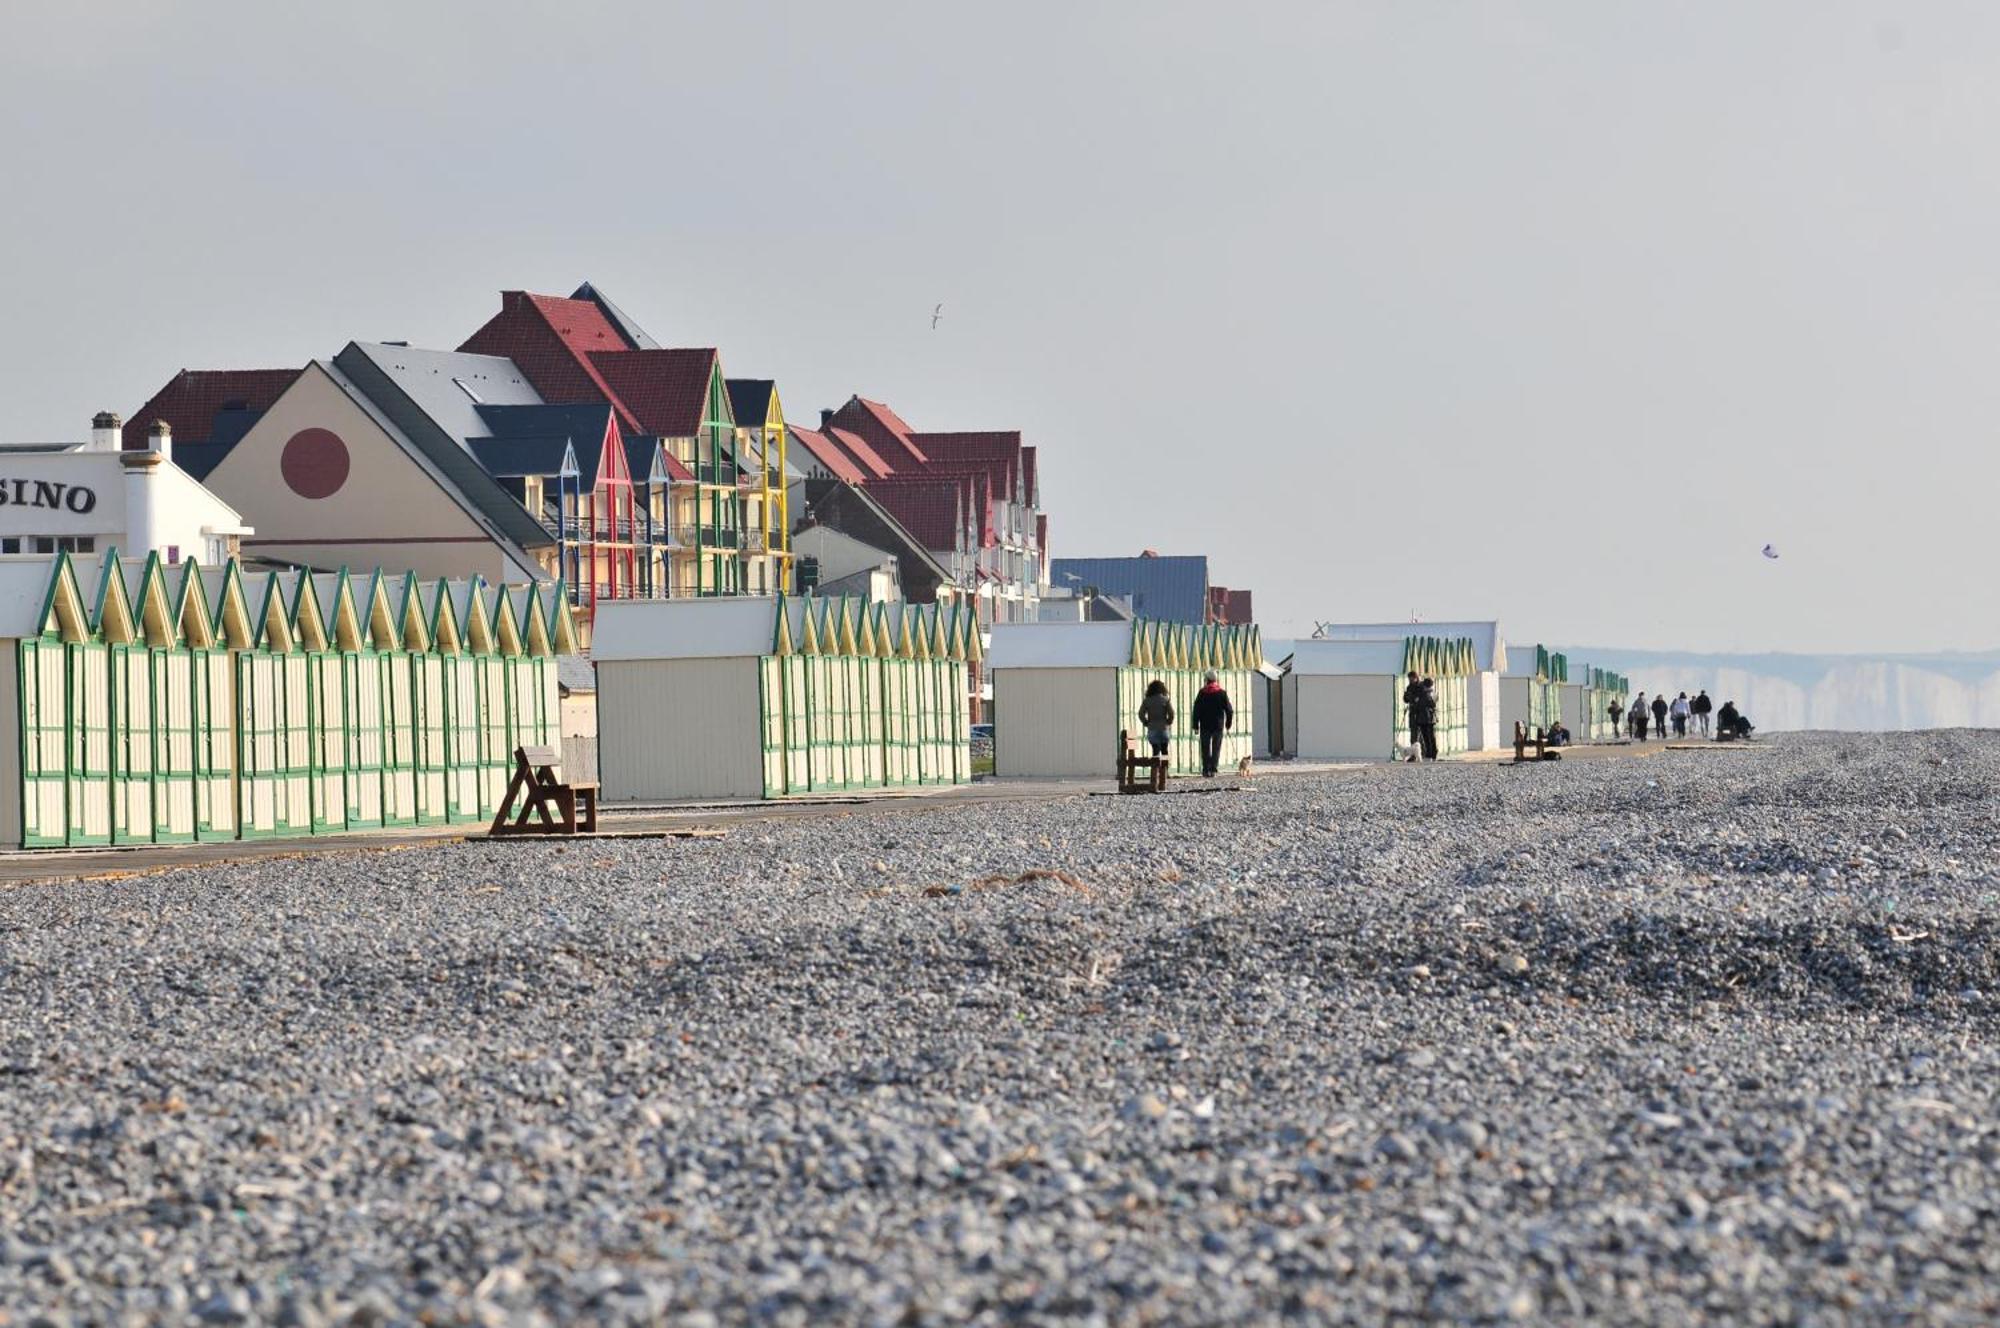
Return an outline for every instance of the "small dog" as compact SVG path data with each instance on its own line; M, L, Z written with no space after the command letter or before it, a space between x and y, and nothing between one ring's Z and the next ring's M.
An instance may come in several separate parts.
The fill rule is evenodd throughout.
M1245 755L1239 762L1237 768L1237 776L1241 779L1248 779L1253 777L1253 757Z

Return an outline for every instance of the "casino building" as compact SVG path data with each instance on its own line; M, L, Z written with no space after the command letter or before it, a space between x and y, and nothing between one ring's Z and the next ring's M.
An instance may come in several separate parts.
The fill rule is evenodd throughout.
M175 463L171 427L163 423L150 427L137 448L121 449L121 419L106 412L95 417L91 438L85 442L0 445L0 557L47 557L58 553L89 554L115 549L131 557L157 551L167 564L191 559L213 567L238 554L241 541L254 532L236 510Z

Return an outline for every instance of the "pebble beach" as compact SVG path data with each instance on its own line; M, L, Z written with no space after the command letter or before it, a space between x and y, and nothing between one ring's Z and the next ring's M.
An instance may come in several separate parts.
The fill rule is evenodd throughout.
M723 839L445 844L387 853L340 853L0 890L0 1323L1202 1323L1241 1322L1979 1323L2000 1315L2000 736L1939 733L1779 736L1752 748L1510 767L1468 763L1259 778L1240 791L929 808L908 802L832 818L738 823Z

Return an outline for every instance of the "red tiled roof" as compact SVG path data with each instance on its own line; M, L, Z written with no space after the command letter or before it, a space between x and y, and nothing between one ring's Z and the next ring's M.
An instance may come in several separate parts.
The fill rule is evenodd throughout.
M1039 497L1038 484L1037 449L1033 446L1024 446L1020 450L1025 490L1023 501L1031 505L1035 504Z
M960 485L967 511L976 518L977 537L980 547L992 546L997 537L993 516L993 488L991 477L985 471L934 464L918 474L907 477L913 481L951 481Z
M619 398L590 361L593 353L625 349L628 345L595 302L546 296L522 291L504 291L502 310L459 346L460 351L510 358L545 400L558 405L603 402L613 405L623 429L631 434L646 432L629 406Z
M910 479L881 481L867 485L865 491L927 548L936 551L955 551L960 548L964 529L962 484L951 480Z
M674 438L693 437L700 429L707 410L708 396L717 358L715 348L599 351L588 355L589 363L633 414L643 431Z
M864 472L834 443L820 432L795 425L788 425L791 436L798 442L822 465L837 478L851 484L863 484L867 478Z
M164 421L171 427L176 443L196 443L209 441L216 415L226 407L266 411L300 374L300 369L195 371L183 369L150 399L124 424L120 443L125 450L142 450L147 446L148 432L153 422Z
M838 446L845 450L853 463L871 479L886 479L896 474L894 468L859 435L843 428L828 426L821 432Z
M896 469L924 465L929 459L924 450L916 441L907 423L885 404L864 399L855 395L827 422L860 435Z
M1036 517L1037 548L1045 559L1048 551L1047 539L1048 519L1046 513L1038 513Z
M1023 497L1021 447L1019 431L981 431L977 432L923 433L914 436L930 457L933 466L965 470L979 470L989 475L1001 500L1021 501Z
M1247 625L1255 622L1252 604L1252 592L1248 590L1229 590L1227 604L1228 622L1235 625Z

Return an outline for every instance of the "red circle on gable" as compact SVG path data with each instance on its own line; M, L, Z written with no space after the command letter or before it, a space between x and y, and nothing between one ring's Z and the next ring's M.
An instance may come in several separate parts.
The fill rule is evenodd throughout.
M308 499L323 499L339 491L346 482L351 469L348 450L339 436L329 430L315 427L298 431L285 443L281 456L281 471L286 484L297 494Z

